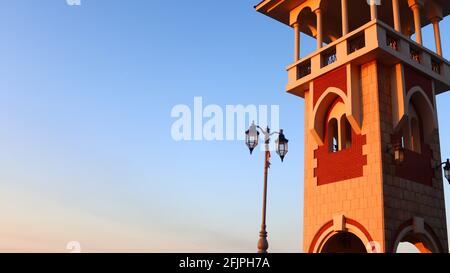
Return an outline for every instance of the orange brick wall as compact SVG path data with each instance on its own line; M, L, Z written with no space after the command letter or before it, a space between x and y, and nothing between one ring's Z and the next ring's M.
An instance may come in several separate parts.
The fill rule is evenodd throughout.
M377 94L378 87L377 76L377 62L371 62L361 66L362 105L363 110L362 135L366 135L366 144L362 146L362 153L367 156L367 164L363 168L362 176L334 183L318 186L317 179L314 175L314 170L317 166L317 161L314 157L314 151L319 147L309 132L305 132L305 173L304 182L305 186L304 197L304 252L308 251L314 237L323 225L332 220L334 215L343 214L347 217L355 220L365 227L375 241L379 241L383 250L384 248L383 232L384 228L383 219L383 203L382 190L381 145L379 109L379 98ZM305 93L305 125L309 120L313 101L312 97L316 86L312 90Z
M363 167L367 162L367 157L362 152L362 148L366 143L366 136L356 134L352 129L352 144L350 148L334 153L329 153L329 147L328 128L325 129L324 145L320 146L314 153L314 158L317 159L317 168L315 168L314 173L315 177L317 177L317 184L322 185L363 176Z
M381 251L391 252L395 237L402 225L411 221L412 217L421 217L433 231L443 247L443 251L448 251L448 245L442 175L441 171L435 170L431 182L431 186L405 179L397 176L392 154L388 150L388 146L392 144L393 126L392 120L391 83L390 75L392 67L386 67L373 61L360 66L360 79L362 107L362 135L366 136L366 142L362 146L362 153L367 159L367 164L363 167L362 176L319 186L314 170L319 166L314 151L319 148L317 143L311 134L305 130L304 217L304 240L303 249L307 253L315 236L325 224L330 224L334 215L342 214L347 218L355 220L365 228L373 240L380 243ZM305 124L307 129L314 102L314 91L317 85L312 84L312 90L305 92ZM429 163L434 165L441 162L438 131L436 130L429 146L433 160Z
M347 78L346 65L336 69L325 74L313 82L314 86L313 103L316 104L321 95L325 92L327 88L331 87L335 87L341 89L345 93L347 93Z

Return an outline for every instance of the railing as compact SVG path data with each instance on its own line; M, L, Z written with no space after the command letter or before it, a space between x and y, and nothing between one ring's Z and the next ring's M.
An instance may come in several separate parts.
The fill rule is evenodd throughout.
M322 67L324 67L336 62L337 60L336 47L333 47L328 50L324 52L321 54L322 62Z
M399 50L399 39L395 38L391 35L388 33L387 32L386 38L386 42L387 46L388 46L393 49L397 51Z
M330 44L308 56L303 58L288 68L289 76L291 83L301 79L303 81L307 81L308 76L317 73L322 69L329 69L329 67L334 67L338 63L347 58L347 55L353 54L367 47L367 39L365 33L365 28L370 25L374 25L376 23L372 22L353 31L344 37L342 37ZM345 56L341 54L345 52Z
M305 57L288 67L289 82L287 87L288 91L299 88L297 92L301 93L309 88L308 83L315 78L340 66L349 63L361 64L365 62L364 56L371 52L383 50L386 54L381 61L385 60L389 63L395 63L399 60L412 66L442 83L436 90L437 94L445 90L446 86L450 86L450 63L438 55L413 41L408 37L396 32L393 28L382 22L374 20L366 24Z
M297 78L298 79L302 78L311 74L311 60L306 60L306 61L298 65L297 69L298 73Z
M365 37L364 33L361 34L356 36L355 38L349 39L348 46L348 54L350 54L359 50L365 47Z
M438 74L441 74L441 62L440 62L436 60L432 60L431 62L432 68L433 71Z
M418 63L421 63L421 54L419 50L415 48L411 47L410 48L410 58L414 61Z

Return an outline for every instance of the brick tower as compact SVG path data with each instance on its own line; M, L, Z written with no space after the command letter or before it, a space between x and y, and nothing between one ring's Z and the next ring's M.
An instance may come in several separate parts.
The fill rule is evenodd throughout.
M395 252L400 242L410 242L422 252L448 252L448 245L442 174L436 103L436 96L450 89L450 63L443 57L440 38L439 21L450 13L450 6L446 0L264 0L255 7L257 11L294 28L294 63L287 67L288 77L287 92L305 100L304 210L304 252ZM310 55L300 58L300 32L317 39L317 49ZM422 26L433 25L436 48L435 53L422 45Z

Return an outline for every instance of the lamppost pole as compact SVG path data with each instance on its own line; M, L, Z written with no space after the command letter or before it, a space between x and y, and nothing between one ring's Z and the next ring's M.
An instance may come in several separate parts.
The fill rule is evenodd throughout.
M271 156L269 148L270 138L269 133L270 135L270 130L271 129L267 128L267 134L265 142L265 151L264 174L264 183L263 198L262 221L259 241L258 242L258 253L267 253L268 245L266 226L266 217L267 197L267 186L268 174L268 170L270 166L270 158Z
M270 127L265 130L258 126L256 126L253 122L249 130L246 131L246 144L249 149L251 154L258 144L259 134L259 130L263 133L265 141L265 151L264 174L263 203L262 210L262 220L261 229L259 234L258 249L258 253L267 253L268 248L268 244L266 226L266 217L267 199L268 177L268 170L270 167L270 160L271 156L269 144L270 144L270 136L277 133L279 137L276 141L276 151L279 155L282 161L283 161L288 151L288 140L286 139L282 130L279 132L270 133Z

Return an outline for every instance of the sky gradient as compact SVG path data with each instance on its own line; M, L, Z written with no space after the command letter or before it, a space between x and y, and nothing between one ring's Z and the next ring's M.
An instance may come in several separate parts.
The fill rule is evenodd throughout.
M66 251L66 244L71 241L79 241L83 251L207 252L255 252L260 227L263 168L263 153L257 152L251 157L243 141L173 141L170 128L176 119L170 117L174 105L184 104L193 107L195 97L202 97L204 105L217 104L225 109L225 105L280 105L280 124L290 142L290 150L283 165L274 154L269 175L268 227L270 250L277 252L299 252L302 248L303 186L303 101L283 91L288 78L285 68L293 59L293 30L258 13L253 8L257 0L212 1L82 0L79 7L68 6L65 0L15 0L5 2L0 11L0 124L0 251ZM437 97L439 115L442 157L450 157L450 94L444 94ZM448 19L441 22L444 55L450 54L450 23ZM316 42L302 35L302 57L313 50ZM432 29L428 26L424 31L425 46L434 49ZM450 198L450 186L446 185L446 199Z

